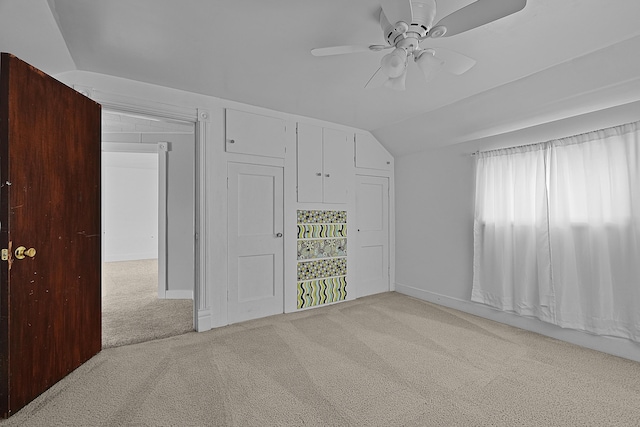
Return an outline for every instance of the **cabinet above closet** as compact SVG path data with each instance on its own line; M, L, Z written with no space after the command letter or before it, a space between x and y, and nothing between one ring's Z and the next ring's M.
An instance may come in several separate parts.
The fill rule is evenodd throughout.
M374 137L368 134L355 134L355 167L362 168L384 170L391 170L393 166L393 158L379 143Z
M347 203L348 199L347 183L351 177L353 162L353 134L333 129L302 123L298 123L297 142L297 168L298 190L298 202L335 203Z
M281 158L285 158L285 125L283 120L277 118L229 109L226 109L226 151L232 153L246 154L260 156Z

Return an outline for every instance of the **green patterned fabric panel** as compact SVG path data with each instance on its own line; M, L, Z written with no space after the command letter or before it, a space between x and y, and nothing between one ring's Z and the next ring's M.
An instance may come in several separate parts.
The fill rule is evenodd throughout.
M297 260L298 309L344 300L347 296L346 285L347 263L347 211L317 210L297 210L297 239Z
M347 237L347 224L328 224L318 225L300 224L297 226L298 230L298 239L313 238L322 238Z
M302 260L337 257L346 256L347 252L347 241L344 237L343 239L329 239L307 240L298 240L297 245L297 259Z
M300 224L327 223L331 223L335 224L340 223L347 223L347 215L346 211L335 211L313 210L297 210L297 222Z
M346 299L347 292L346 289L346 276L333 278L298 282L297 287L297 308L300 309L324 304L339 301Z
M303 262L298 262L297 275L298 281L315 279L346 275L347 267L346 258L332 258L328 259L318 260Z

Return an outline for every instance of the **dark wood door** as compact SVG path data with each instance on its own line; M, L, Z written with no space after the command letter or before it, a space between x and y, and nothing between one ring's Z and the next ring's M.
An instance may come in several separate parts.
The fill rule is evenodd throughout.
M0 72L0 244L3 254L0 264L0 416L7 418L98 352L101 348L101 201L100 193L101 115L100 105L10 54L2 53Z

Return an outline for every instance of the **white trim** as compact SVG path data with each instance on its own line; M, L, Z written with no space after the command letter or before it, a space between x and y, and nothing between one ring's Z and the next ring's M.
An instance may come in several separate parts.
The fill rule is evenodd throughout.
M74 89L83 94L100 103L104 108L121 112L131 113L137 115L148 115L173 120L185 121L194 123L198 121L198 109L195 108L183 107L117 94L109 93L96 89L80 85L73 85Z
M168 222L167 218L168 206L167 194L168 190L167 155L171 145L167 142L159 142L156 148L158 156L158 298L168 298L167 294L168 280L167 256L168 248Z
M144 114L172 120L188 121L196 124L196 151L200 157L196 163L196 200L194 228L195 264L196 271L193 297L194 301L194 329L200 332L211 329L213 325L212 318L211 303L208 293L208 286L209 282L205 262L207 254L205 243L211 241L212 237L208 235L207 223L208 219L207 213L208 201L206 189L206 161L205 157L208 134L206 125L210 119L210 115L207 110L183 107L110 93L79 85L74 85L75 90L88 95L106 109L137 114ZM196 235L202 237L196 239Z
M181 290L167 290L165 294L165 299L185 299L192 300L193 298L193 291Z
M207 199L208 179L206 142L208 138L211 116L209 110L197 109L196 134L197 143L195 148L196 156L195 200L197 200L195 214L195 244L194 263L196 283L194 289L194 321L195 329L199 332L209 330L213 327L212 323L210 293L208 288L207 257L209 252L208 247L210 240L205 232L210 229L207 225L208 221L207 212Z
M485 305L443 295L401 284L396 282L396 292L447 307L522 329L526 330L591 349L640 362L640 344L621 338L594 335L576 330L563 328L532 318L521 316L514 313L501 311Z
M297 311L297 234L295 231L297 227L297 135L296 129L298 124L294 121L287 120L285 123L285 141L284 176L284 243L284 292L283 309L285 313Z
M382 177L386 177L391 178L394 174L394 173L393 169L387 170L382 170L366 168L356 167L355 170L357 175L368 176Z
M158 144L154 143L132 143L110 142L102 142L102 152L119 152L142 153L149 153L149 154L158 152Z
M157 255L154 253L129 253L127 254L119 254L116 256L105 256L103 262L108 262L106 263L112 262L131 261L146 260L157 259Z

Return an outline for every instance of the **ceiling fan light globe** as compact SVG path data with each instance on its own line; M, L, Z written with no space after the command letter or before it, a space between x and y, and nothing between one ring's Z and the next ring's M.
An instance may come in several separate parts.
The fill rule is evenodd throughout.
M398 48L392 52L384 56L381 61L381 67L383 72L390 78L397 78L401 76L406 69L407 61L406 50Z
M444 61L439 58L435 56L435 52L429 49L422 52L422 53L419 57L415 58L415 61L423 73L426 81L428 82L434 79L437 74L444 64Z
M385 82L384 86L393 90L400 91L404 91L406 87L406 73L407 72L403 73L398 77L394 78L390 78Z

